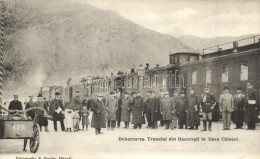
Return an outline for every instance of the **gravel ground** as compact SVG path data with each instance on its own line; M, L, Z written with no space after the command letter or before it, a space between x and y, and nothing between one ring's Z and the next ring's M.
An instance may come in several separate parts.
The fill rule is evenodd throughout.
M199 130L164 130L163 126L157 130L153 130L144 128L140 130L130 130L122 128L118 128L113 131L107 131L106 129L102 129L103 134L96 136L93 128L89 128L89 131L69 132L54 132L52 122L49 121L50 132L41 132L40 137L41 139L39 148L36 154L22 151L23 144L23 140L0 140L0 159L12 158L17 159L33 158L33 157L45 159L49 159L82 158L128 158L140 156L143 158L156 158L160 157L169 158L175 157L180 158L220 158L240 158L259 159L260 149L260 124L257 124L257 129L256 131L241 129L234 129L234 124L231 131L222 131L222 122L213 123L212 132L202 132ZM235 141L222 141L222 137L232 138ZM125 141L127 138L132 138L128 140L140 140L138 141ZM170 141L168 140L176 138L176 141ZM162 139L166 139L166 141L157 141ZM179 137L184 141L178 141ZM202 141L202 137L206 139L206 141ZM120 136L124 141L119 140ZM199 129L202 129L201 125ZM150 136L150 142L148 139Z

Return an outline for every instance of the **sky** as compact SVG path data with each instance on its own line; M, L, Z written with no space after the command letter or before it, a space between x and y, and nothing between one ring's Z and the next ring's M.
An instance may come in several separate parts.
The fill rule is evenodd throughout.
M260 34L260 0L70 0L82 3L87 3L101 9L113 11L127 19L131 20L139 25L149 29L179 37L185 35L192 35L209 38L219 36L238 36L250 34Z

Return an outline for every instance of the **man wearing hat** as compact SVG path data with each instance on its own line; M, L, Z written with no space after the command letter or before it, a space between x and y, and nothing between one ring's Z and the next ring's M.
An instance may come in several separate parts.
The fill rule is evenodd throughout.
M144 101L143 96L142 98L139 92L135 92L135 97L133 98L132 107L133 105L132 109L133 107L132 116L132 122L130 123L134 124L134 125L133 129L137 129L137 128L141 129L142 128L142 124L145 124L144 113Z
M95 131L96 135L97 135L101 134L101 128L106 128L106 119L105 115L106 111L105 105L103 101L103 95L101 94L97 94L97 99L95 99L92 101L92 105L91 109L93 112L91 123L91 127L95 128Z
M116 93L115 92L111 92L110 94L110 98L108 98L105 104L107 112L107 130L114 130L114 129L116 125L116 117L117 117L116 115L118 107L118 101L115 96L116 96Z
M48 121L47 117L44 116L48 114L44 114L44 111L42 110L38 110L36 111L37 113L37 121L40 127L40 130L42 130L42 126L46 127L45 128L46 133L48 130ZM36 107L43 108L46 112L48 111L47 108L46 102L43 101L43 97L42 94L39 94L37 98L36 105L35 103Z
M173 119L174 119L174 114L176 110L176 106L174 101L170 98L169 99L169 94L168 92L164 92L164 98L162 98L160 106L160 111L162 115L164 122L165 126L165 130L169 129L170 125L171 124ZM175 128L171 127L172 130Z
M64 120L64 113L62 113L66 110L65 109L63 105L63 103L60 96L61 94L58 92L56 92L55 95L55 99L52 100L50 104L50 109L51 109L55 110L51 113L49 114L53 115L54 130L57 132L58 131L57 128L57 121L60 121L61 129L63 131L65 131Z
M153 90L149 90L151 91L148 91L148 95L149 97L146 102L146 111L148 126L149 127L153 129L157 129L158 128L157 123L158 114L156 113L159 113L159 105L160 107L159 103L157 103L155 96L155 92Z
M178 128L181 129L183 129L184 124L186 129L187 128L186 117L186 108L188 103L187 102L186 94L184 89L183 88L180 92L180 94L178 98L178 102L176 107L177 109L178 124Z
M131 100L129 98L129 93L127 92L124 93L124 98L122 100L122 110L121 117L121 121L125 123L125 128L127 129L129 128L130 116L131 104Z
M208 121L208 130L211 131L212 121L212 111L214 108L216 104L216 102L215 98L211 93L210 95L210 90L207 84L204 88L204 92L201 96L201 102L200 104L202 108L203 122L203 130L201 131L206 131L207 129L207 119Z
M11 101L9 105L8 110L23 110L22 104L18 99L18 95L14 95L14 97L13 101Z
M29 96L29 100L26 104L25 109L26 110L30 108L35 107L35 102L33 100L33 96ZM31 110L26 113L27 115L27 117L29 117L33 120L34 120L35 114L34 110Z
M251 130L255 130L256 120L256 112L257 108L256 103L257 105L256 96L256 92L251 83L248 83L247 86L246 102L247 114L247 122L248 128L246 129Z
M246 103L245 95L242 93L242 89L241 87L237 87L236 95L234 97L234 110L235 120L236 128L234 129L241 129L243 128L244 116L244 111Z

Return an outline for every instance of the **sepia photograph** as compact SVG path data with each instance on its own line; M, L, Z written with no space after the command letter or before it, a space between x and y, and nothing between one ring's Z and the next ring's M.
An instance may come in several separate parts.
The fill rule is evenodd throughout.
M151 159L163 158L168 159L259 159L260 153L260 0L255 0L0 0L0 159Z

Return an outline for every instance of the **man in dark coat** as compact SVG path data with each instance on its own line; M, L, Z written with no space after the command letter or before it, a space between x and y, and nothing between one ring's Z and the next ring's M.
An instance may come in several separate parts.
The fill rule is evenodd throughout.
M29 96L29 100L26 104L25 109L26 110L30 108L35 107L35 102L33 100L33 96ZM33 121L35 116L35 111L33 110L31 110L26 113L27 115L27 117L30 117Z
M14 95L14 97L13 101L11 101L9 105L8 110L23 110L22 104L18 99L18 95Z
M63 113L65 109L63 105L63 103L60 96L61 94L58 92L56 92L55 95L55 99L52 100L50 104L50 107L53 107L51 108L49 108L54 110L53 114L53 118L54 128L55 132L57 132L57 121L60 121L60 123L62 131L65 131L64 120L64 115Z
M253 87L251 83L248 83L247 87L246 102L247 112L248 110L247 115L248 113L247 120L248 130L255 130L256 122L256 111L257 109L256 102L257 104L256 99L256 92Z
M149 97L146 102L146 109L147 121L151 122L149 124L148 122L148 127L152 128L153 129L158 129L157 123L158 119L157 119L159 115L158 116L159 111L159 107L160 105L157 100L154 93L156 92L152 91L152 90L148 92Z
M133 105L132 117L132 122L130 123L134 124L134 129L137 129L137 126L140 130L142 128L142 124L145 124L144 113L144 101L143 96L142 98L139 92L135 92L136 94L134 98L133 99L132 107Z
M87 107L87 110L89 110L91 105L91 102L88 95L86 95L82 102L82 107L85 106Z
M90 110L94 111L93 112L91 123L91 127L95 128L95 131L96 135L102 134L101 133L101 128L106 128L106 119L105 115L106 111L105 105L103 101L103 96L102 94L98 94L97 97L97 99L95 99L92 101Z
M186 121L186 115L187 99L185 94L185 90L181 90L180 92L180 96L178 97L177 110L178 123L178 127L179 129L183 129L184 124L186 129L187 128Z
M80 110L82 105L79 94L80 92L78 89L76 92L76 96L74 97L72 101L73 111L78 110Z
M169 99L169 94L168 92L164 92L164 98L162 98L160 106L160 111L162 115L164 122L165 126L165 130L169 129L170 125L171 124L173 119L174 119L174 114L176 110L176 106L174 101L170 98ZM172 130L175 128L171 127Z
M116 96L115 92L111 92L110 95L111 96L107 99L105 104L106 108L107 125L107 130L114 130L114 129L116 125L117 110L118 108L118 101L116 97L114 96Z
M197 98L193 89L194 88L190 88L190 95L187 100L188 104L187 102L186 113L187 113L186 124L188 128L189 126L189 129L193 129L197 130L199 125L200 125L200 121L199 112L200 108L199 106L199 102Z
M146 120L148 124L146 128L152 128L151 119L151 105L154 105L155 104L153 100L150 98L152 98L151 95L151 91L148 91L147 93L148 97L146 101L145 102L144 109L144 113L146 117Z
M243 127L244 117L244 111L246 102L245 97L246 96L242 93L242 89L243 88L239 87L237 88L237 92L235 96L234 97L234 111L235 121L234 121L236 125L236 128L234 129L241 129Z
M122 108L121 117L121 121L125 123L125 128L127 129L129 128L130 116L131 105L131 101L129 97L129 93L127 92L124 93L124 98L122 100Z
M208 120L208 130L211 131L212 121L212 111L214 108L216 104L216 101L214 97L210 92L208 85L207 84L204 88L204 92L201 97L201 103L200 103L202 108L203 118L203 130L201 131L206 131L207 129L207 118Z
M121 110L122 104L122 98L120 90L117 90L116 93L116 97L118 101L118 108L116 112L116 114L117 128L121 127L120 126L121 118L122 108Z
M40 127L40 131L42 130L42 126L46 127L45 128L45 131L48 132L48 121L47 117L44 116L48 114L44 114L45 112L42 110L36 110L37 114L37 121ZM46 112L47 113L48 109L47 111L47 106L45 101L43 101L43 97L42 94L39 94L37 98L37 100L35 106L39 108L43 108Z

